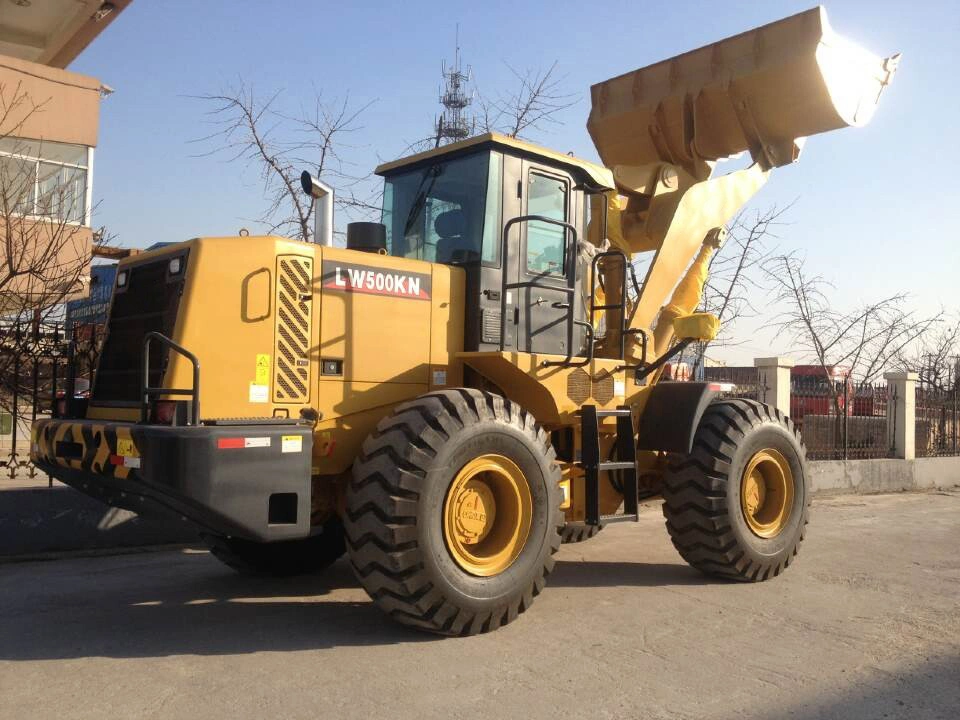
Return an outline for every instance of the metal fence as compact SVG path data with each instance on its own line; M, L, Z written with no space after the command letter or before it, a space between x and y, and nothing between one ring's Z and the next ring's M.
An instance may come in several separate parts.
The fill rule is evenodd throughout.
M836 380L824 376L794 376L791 380L790 416L801 431L809 458L813 460L828 460L884 458L893 456L893 417L888 424L887 414L889 395L886 383L870 384L865 383L857 384L847 379ZM770 385L763 369L744 367L717 367L704 369L705 380L723 385L721 395L770 402L775 401L770 395Z
M915 440L917 457L950 456L960 456L960 400L960 388L941 389L918 387L916 391Z
M68 330L63 322L40 323L21 323L0 327L0 476L36 478L37 470L29 461L31 423L37 419L53 415L62 406L72 384L74 398L88 395L103 337L102 325L76 325Z
M837 380L826 377L801 377L794 377L791 382L791 416L800 429L808 451L808 457L813 460L834 460L884 458L893 456L893 418L888 421L889 390L886 384L853 383L848 379Z
M771 389L766 377L766 372L753 367L706 367L704 371L704 379L709 382L721 385L720 397L733 397L754 400L765 403L774 401L769 395Z

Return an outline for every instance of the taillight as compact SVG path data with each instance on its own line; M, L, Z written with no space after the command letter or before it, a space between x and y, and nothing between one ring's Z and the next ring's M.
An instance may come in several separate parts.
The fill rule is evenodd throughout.
M177 401L161 401L154 402L154 421L159 424L171 425L176 414Z

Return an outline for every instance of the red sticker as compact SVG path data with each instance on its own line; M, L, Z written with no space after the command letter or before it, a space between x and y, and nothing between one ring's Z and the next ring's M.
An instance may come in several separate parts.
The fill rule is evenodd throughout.
M241 438L219 438L217 443L218 449L236 449L245 447L245 443L244 438L240 437Z

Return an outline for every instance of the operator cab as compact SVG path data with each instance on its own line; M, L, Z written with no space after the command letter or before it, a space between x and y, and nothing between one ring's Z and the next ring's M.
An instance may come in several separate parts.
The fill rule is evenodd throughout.
M600 166L498 134L487 134L382 165L375 171L385 178L382 215L387 254L463 267L466 273L465 351L488 351L502 349L561 355L583 356L587 352L584 322L588 312L581 291L585 268L579 257L578 241L585 239L589 221L590 194L613 188L612 173ZM577 323L572 339L567 328L573 302L572 317ZM521 219L525 216L539 216L549 221Z

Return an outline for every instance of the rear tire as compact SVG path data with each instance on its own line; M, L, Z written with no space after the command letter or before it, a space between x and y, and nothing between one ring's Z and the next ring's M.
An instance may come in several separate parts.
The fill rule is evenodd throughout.
M809 514L810 494L804 447L793 422L777 409L754 401L737 399L716 401L707 408L696 431L692 453L674 457L664 479L663 510L671 540L684 559L692 566L708 574L743 581L761 581L777 576L792 562L804 537Z
M346 549L342 525L339 518L333 517L324 524L322 533L303 539L264 543L235 538L207 535L203 536L203 540L216 558L241 574L261 576L286 577L321 572L343 555Z
M398 622L439 634L466 635L490 631L509 623L526 610L544 587L560 542L560 471L547 435L528 412L502 397L470 388L434 392L397 407L364 443L348 488L345 522L349 558L359 580L376 604ZM495 484L479 493L483 502L450 501L469 484L463 475L487 457L511 470L517 486L501 492ZM470 552L482 556L487 539L496 542L506 537L505 551L474 559ZM462 526L455 522L484 524L476 538L469 537L460 546ZM485 469L476 476L482 483L501 476ZM520 514L509 504L514 495L525 498ZM451 506L460 514L451 521Z

